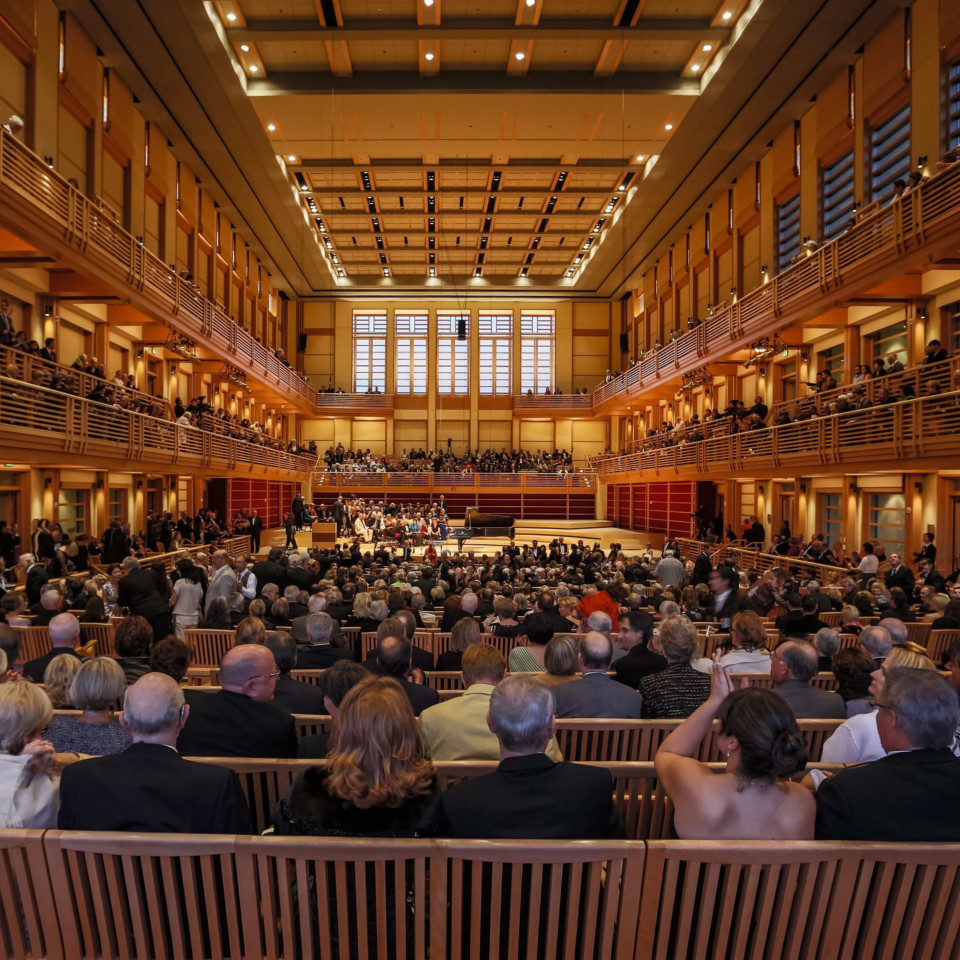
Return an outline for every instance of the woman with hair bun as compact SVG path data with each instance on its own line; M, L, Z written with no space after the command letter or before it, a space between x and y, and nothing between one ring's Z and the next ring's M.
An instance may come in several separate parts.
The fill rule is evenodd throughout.
M789 779L804 771L808 756L791 707L773 691L754 687L736 690L715 654L710 697L662 742L655 759L656 771L674 805L674 830L680 839L747 839L780 840L812 839L814 834L815 804L813 794L804 786ZM718 747L727 761L724 773L716 773L695 758L715 718L719 719Z

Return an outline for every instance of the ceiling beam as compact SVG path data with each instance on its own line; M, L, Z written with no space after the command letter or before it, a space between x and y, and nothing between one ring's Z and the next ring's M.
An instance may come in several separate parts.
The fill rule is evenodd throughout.
M583 157L571 163L557 158L514 157L500 163L495 162L488 158L470 157L453 157L441 158L437 163L426 163L421 158L399 157L379 157L367 164L358 163L356 159L344 156L320 159L304 159L298 164L291 164L290 169L306 170L313 167L319 167L324 169L339 168L358 170L406 169L420 173L426 168L477 168L498 169L536 168L555 175L561 169L573 170L596 169L621 169L632 165L640 168L644 165L635 163L633 153L621 158L611 156L601 157ZM544 192L556 193L557 191L545 187ZM493 192L485 187L478 189L482 192ZM574 192L572 188L567 188L564 192ZM506 187L499 192L507 192Z
M276 19L248 21L247 26L227 30L228 40L235 42L293 42L338 40L342 41L415 42L419 40L501 41L555 40L560 41L583 40L596 41L649 40L703 40L724 41L730 34L730 28L712 25L709 18L643 18L632 27L613 27L608 20L592 18L548 19L535 24L517 24L510 20L488 19L445 19L441 25L430 24L418 25L407 19L376 19L351 21L342 27L324 27L315 20L284 20Z
M380 96L443 94L463 95L487 93L532 94L606 94L619 92L697 96L700 92L700 81L686 79L668 71L620 72L612 77L598 77L587 71L539 71L523 76L501 74L494 71L464 71L454 70L435 77L425 77L398 71L374 71L357 73L350 77L333 77L328 72L312 71L275 72L269 79L248 81L247 93L250 98L307 95L326 95L332 92L343 94L374 94Z

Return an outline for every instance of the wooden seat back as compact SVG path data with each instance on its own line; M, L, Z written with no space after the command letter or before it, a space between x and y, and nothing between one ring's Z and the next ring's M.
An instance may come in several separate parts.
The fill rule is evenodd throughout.
M937 630L931 632L926 642L927 654L933 662L939 665L949 656L950 647L955 640L960 639L960 630Z
M115 656L114 646L115 626L110 622L101 624L95 623L81 623L81 636L85 642L95 641L95 656Z
M905 624L907 632L907 640L920 645L926 647L929 641L932 626L932 622L928 621L919 621Z
M297 681L311 684L312 685L319 686L323 675L326 669L293 669L290 673L291 678Z
M43 842L44 832L40 830L0 829L0 956L20 959L45 957L54 960L63 956L63 947L58 920L59 907L54 900L46 864Z
M18 633L20 640L20 648L18 662L23 663L39 658L50 652L52 647L49 631L46 626L38 626L22 627L18 626L12 628Z
M218 667L222 657L235 643L236 634L235 630L212 630L200 628L184 630L184 640L194 651L193 667Z
M825 611L818 614L820 620L828 626L835 628L841 625L841 611Z

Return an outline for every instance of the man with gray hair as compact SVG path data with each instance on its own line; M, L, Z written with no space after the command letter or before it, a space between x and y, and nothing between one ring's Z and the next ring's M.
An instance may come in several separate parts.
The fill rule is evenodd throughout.
M597 610L580 622L580 633L598 632L611 640L612 652L611 664L626 655L626 650L614 643L611 635L613 628L613 622L609 614L603 611Z
M797 718L826 719L847 719L845 702L837 693L812 687L810 682L818 671L818 652L814 645L804 641L786 641L777 646L772 655L770 673L776 685L774 689L792 708Z
M907 624L902 620L892 617L881 619L877 625L878 628L886 631L889 636L891 644L891 648L905 646L908 641L908 633Z
M236 572L231 565L229 554L223 550L215 550L212 555L211 560L214 571L206 592L206 603L208 607L214 599L221 597L226 599L229 609L234 609L235 595L241 592Z
M184 760L177 751L177 740L190 712L178 683L165 674L149 673L127 688L121 722L131 735L133 743L119 754L94 758L66 767L61 776L58 828L76 830L220 834L243 834L252 832L250 814L237 774L228 768Z
M883 687L878 697L877 731L886 756L871 762L847 769L823 781L817 790L816 839L908 842L960 842L960 820L957 816L957 797L960 793L960 763L951 750L960 714L957 693L946 679L934 671L901 667L886 670Z
M840 637L837 631L829 626L819 630L815 635L813 641L818 653L818 671L825 672L832 670L832 661L834 656L840 648Z
M301 644L309 642L306 630L306 622L309 615L317 613L322 613L326 611L327 601L323 595L317 593L310 596L307 602L307 613L292 620L291 627L291 632L294 639Z
M514 675L500 682L491 695L487 724L499 741L501 762L495 772L465 780L441 794L441 833L453 837L488 839L597 839L622 836L622 825L612 803L612 778L607 770L551 760L544 752L556 731L555 704L551 689L530 676Z
M33 615L32 626L48 626L51 620L61 611L63 598L58 586L54 584L48 584L42 589L39 603L32 605L29 612Z
M871 626L863 629L860 634L860 645L871 658L873 658L878 668L882 668L882 663L889 656L893 642L889 632L882 626Z
M184 756L224 756L270 758L296 758L298 744L293 717L270 702L280 673L270 649L258 644L244 644L227 650L220 662L220 692L203 694L191 699L191 711L178 740L178 748Z
M337 623L330 615L324 612L310 613L306 618L305 625L308 645L300 648L298 652L298 664L301 669L327 669L340 659L356 660L357 656L353 649L333 646L333 641Z
M36 683L43 683L43 677L47 666L57 655L66 654L73 656L80 660L84 659L75 651L80 642L81 633L79 620L73 613L59 613L50 621L48 627L52 649L47 653L26 663L23 670L24 676Z
M654 570L654 575L664 588L682 584L685 577L685 569L683 563L674 556L674 551L670 549L665 549L660 560Z
M609 636L592 630L580 639L579 665L582 678L556 686L553 690L557 716L561 718L641 719L641 694L606 675L611 663L613 647ZM605 614L594 612L588 619L598 616L610 617Z

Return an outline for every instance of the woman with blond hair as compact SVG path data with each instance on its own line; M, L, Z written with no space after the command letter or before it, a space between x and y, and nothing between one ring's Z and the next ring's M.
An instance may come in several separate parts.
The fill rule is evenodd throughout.
M41 738L52 717L51 701L42 690L30 683L0 684L0 829L51 829L56 827L59 808L59 772L65 764L77 760L76 756L55 755L52 743Z
M124 673L116 660L106 657L99 657L84 662L72 681L69 694L71 704L82 712L78 715L57 714L50 720L46 736L58 752L73 752L92 755L107 755L121 752L132 742L130 736L111 712L121 705L126 687Z
M877 709L853 716L840 725L824 743L821 758L823 762L859 763L872 761L886 756L886 752L882 747L877 727ZM923 649L914 644L908 646L893 648L881 667L873 672L869 692L875 703L882 694L886 670L894 668L906 668L936 671L936 665L920 651Z
M432 832L437 795L436 781L432 764L425 757L411 703L395 679L373 676L349 690L341 702L333 726L325 766L312 767L298 776L273 814L275 833L290 835L393 837L413 837Z
M451 630L450 643L450 648L439 655L436 664L436 671L456 671L461 669L463 653L470 645L481 642L481 632L479 622L472 617L459 620Z
M765 628L758 614L753 611L741 611L735 615L731 623L731 633L732 649L722 657L721 663L730 675L746 673L770 673L771 655L765 648L767 638Z
M70 699L70 687L83 661L78 657L71 654L59 654L50 661L44 672L43 679L45 691L51 703L53 709L71 709L73 705Z
M545 684L552 686L562 684L576 679L579 666L579 642L577 637L569 635L555 636L548 642L544 651L544 662L545 672L538 674L536 679Z

